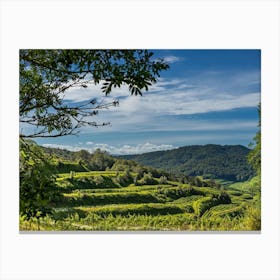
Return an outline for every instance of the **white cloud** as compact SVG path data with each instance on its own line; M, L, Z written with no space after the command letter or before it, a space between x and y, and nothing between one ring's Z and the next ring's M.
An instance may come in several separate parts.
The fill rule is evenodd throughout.
M122 85L119 89L118 87L113 89L113 90L108 97L103 93L101 89L103 81L102 81L97 85L90 83L88 84L87 88L79 87L73 87L68 89L64 94L64 99L67 101L76 102L80 102L90 100L96 97L99 101L103 100L104 102L111 97L115 98L118 97L124 96L128 96L129 94L128 86L126 85Z
M108 116L115 124L117 119L122 122L134 122L138 120L142 122L145 121L151 121L155 116L174 115L188 115L218 111L222 111L248 107L256 107L260 99L260 93L254 92L242 95L237 95L225 93L221 93L213 95L206 90L202 89L194 89L187 92L184 91L172 92L172 90L168 90L164 93L160 94L154 94L142 96L135 96L122 99L119 107L107 111L106 116L101 112L100 116L104 117Z
M150 87L148 92L141 97L130 96L127 85L124 85L119 88L115 88L109 96L104 96L101 90L101 85L89 85L88 88L72 88L67 91L65 95L65 100L72 102L79 102L97 98L99 102L107 103L111 102L115 99L120 99L120 106L116 108L111 107L109 111L113 111L115 115L129 115L136 112L143 112L151 114L173 114L177 115L184 114L192 114L226 110L238 108L256 106L261 98L258 92L250 92L246 87L256 84L260 81L259 72L255 71L229 75L218 72L208 71L192 78L180 79L164 79L160 78L158 82ZM246 88L247 93L239 93Z
M176 148L175 146L167 144L159 144L159 145L146 142L148 143L133 145L129 145L125 144L125 145L114 146L106 144L97 144L93 146L89 151L93 151L98 148L102 150L105 150L111 154L117 154L121 155L130 154L139 154L148 152L164 150L168 150Z
M95 144L93 142L89 141L88 142L87 140L86 145L90 145Z
M128 117L124 116L120 117L116 117L112 120L112 125L103 127L95 131L96 134L102 133L100 135L107 132L109 133L128 132L133 133L141 131L146 132L155 132L166 131L171 133L175 131L186 131L190 132L201 131L242 131L255 130L258 124L258 120L254 120L230 119L214 119L216 120L199 119L191 117L187 117L179 118L172 116L159 117L146 115L145 114L140 116L136 115ZM82 133L88 133L92 132L92 128L88 127L84 127ZM108 116L108 120L110 119Z
M158 145L147 142L147 143L135 145L123 145L115 146L102 143L98 143L93 145L90 147L80 147L68 145L52 144L42 144L42 146L46 147L64 149L71 151L78 151L83 149L93 153L96 149L100 149L114 155L138 154L149 152L164 150L168 150L176 148L177 147L172 145L166 144L160 144Z
M162 102L166 105L167 114L179 115L192 114L203 113L228 110L247 107L252 107L257 106L260 99L260 93L251 93L244 95L239 96L227 94L221 94L214 96L207 96L203 99L199 97L200 93L194 91L187 95L180 93L174 94L174 99L178 99L177 100L176 104L169 104Z
M101 81L99 85L92 84L88 84L87 88L78 87L74 87L70 88L66 91L64 95L64 99L69 102L80 102L90 100L96 97L100 101L109 102L113 99L116 99L122 97L129 97L130 93L127 85L123 84L120 88L113 88L112 92L107 96L105 96L101 89L103 81ZM148 92L164 92L168 86L181 86L183 82L182 79L170 79L170 80L159 78L157 83L151 85ZM143 90L145 95L146 90Z
M167 63L173 63L178 61L182 59L180 57L172 56L167 56L162 59Z
M81 147L74 146L70 145L66 145L54 144L42 144L43 147L52 148L65 149L71 151L78 151L82 149Z
M248 107L256 107L260 100L260 92L249 90L249 86L260 83L258 71L233 73L231 74L214 71L210 72L208 71L193 77L168 79L159 78L158 82L150 87L149 92L143 94L143 96L130 96L127 86L124 85L120 88L113 89L112 93L106 97L101 93L100 86L91 85L85 89L72 88L65 97L72 102L76 102L88 100L95 97L99 97L99 101L103 99L103 102L107 103L119 98L120 106L116 107L111 107L107 110L101 110L98 115L91 118L98 123L109 122L113 125L107 126L94 131L115 131L120 130L124 131L133 130L165 130L180 129L180 126L188 130L201 130L203 126L215 128L215 124L198 123L193 121L176 122L160 121L159 123L159 118L166 116L172 116L189 115L201 113L216 112ZM247 127L253 124L243 123L239 121L233 124L234 126ZM215 129L218 129L228 125L223 124L221 120ZM81 128L81 131L93 131L91 127Z
M121 147L120 148L116 148L116 154L137 154L155 151L166 150L174 149L175 148L173 145L163 144L158 145L147 142L148 143L135 145L134 146L130 145L124 145Z

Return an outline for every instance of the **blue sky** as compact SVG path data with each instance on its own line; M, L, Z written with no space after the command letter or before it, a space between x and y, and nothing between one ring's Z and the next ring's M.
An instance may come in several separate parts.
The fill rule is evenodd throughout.
M107 98L102 94L99 86L91 86L85 89L71 89L65 95L66 101L72 103L88 100L96 97L109 102L114 99L119 99L121 106L102 111L94 120L98 122L111 122L110 126L96 128L88 127L83 128L78 136L68 136L50 139L36 139L37 143L45 146L65 148L72 150L86 149L90 151L100 148L114 154L129 154L176 148L180 146L202 144L241 144L247 146L256 134L258 121L257 106L260 101L261 79L261 71L260 67L261 54L259 50L154 50L155 57L163 57L170 66L169 71L163 71L157 83L141 96L131 96L126 86L116 89Z

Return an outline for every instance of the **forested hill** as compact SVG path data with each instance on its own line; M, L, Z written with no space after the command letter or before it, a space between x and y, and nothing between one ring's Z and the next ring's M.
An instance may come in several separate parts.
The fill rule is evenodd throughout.
M250 150L250 149L240 145L216 145L210 144L208 145L202 145L186 146L171 150L152 152L136 155L126 155L121 157L126 159L130 159L144 165L162 169L167 171L184 173L185 175L192 176L204 176L204 178L216 178L234 181L245 181L254 175L254 171L247 162L247 156Z

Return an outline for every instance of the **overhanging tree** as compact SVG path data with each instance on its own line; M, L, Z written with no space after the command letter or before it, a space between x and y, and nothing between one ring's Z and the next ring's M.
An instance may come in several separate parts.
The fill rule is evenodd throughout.
M248 161L255 170L256 170L258 176L259 175L260 177L261 169L261 104L258 105L259 122L258 127L259 127L259 131L258 131L253 139L253 143L252 143L249 145L253 148L252 149L248 155Z
M95 116L101 110L109 107L118 105L118 99L108 103L99 103L95 95L88 101L77 104L70 104L65 102L65 97L70 89L76 87L85 88L92 84L102 84L102 92L106 95L110 94L113 88L127 84L129 92L133 95L142 95L142 90L148 90L151 85L156 82L162 70L166 70L170 67L161 59L153 59L153 52L146 50L20 50L20 104L19 111L21 123L36 128L31 132L21 131L20 138L55 137L78 133L80 127L85 125L96 126L102 126L109 123L98 123L92 120L92 116Z
M73 103L66 103L65 99L69 90L74 87L85 88L92 84L102 84L102 93L108 96L114 87L119 87L126 84L131 95L142 95L142 90L148 90L151 85L156 82L162 70L168 69L168 65L161 59L153 59L153 53L146 50L20 50L20 92L19 109L20 121L23 125L20 135L20 215L27 220L34 218L38 219L50 213L49 203L60 196L55 190L55 178L51 171L51 167L40 148L25 139L43 137L58 137L77 133L82 126L87 125L96 127L105 125L108 123L98 123L92 120L93 116L97 115L100 110L118 105L118 99L108 103L99 102L95 95L87 102ZM24 124L35 129L23 131Z

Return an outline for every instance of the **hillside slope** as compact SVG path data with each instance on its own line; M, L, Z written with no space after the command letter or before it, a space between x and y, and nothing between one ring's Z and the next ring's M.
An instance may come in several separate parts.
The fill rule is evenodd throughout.
M216 145L211 144L207 145L202 145L186 146L171 150L146 153L138 155L132 155L120 156L123 158L133 160L144 165L162 169L167 171L184 173L185 175L192 176L204 176L204 178L216 178L233 181L243 181L247 180L254 175L254 172L247 162L247 156L250 150L250 149L240 145Z
M35 220L28 221L20 217L20 230L29 231L33 230L56 231L74 230L107 231L148 231L154 231L219 230L260 230L260 193L233 188L226 191L222 191L211 187L198 187L174 181L167 180L164 184L160 183L160 179L155 178L147 184L137 184L131 183L125 186L119 181L118 176L124 176L125 172L111 171L72 172L58 175L54 187L57 193L50 202L51 211L47 217L41 218L39 222Z

